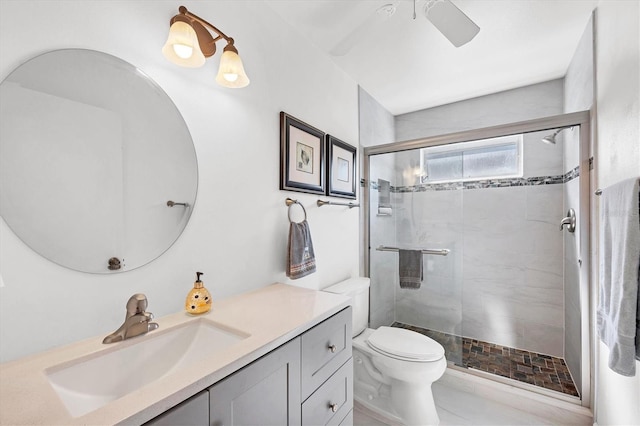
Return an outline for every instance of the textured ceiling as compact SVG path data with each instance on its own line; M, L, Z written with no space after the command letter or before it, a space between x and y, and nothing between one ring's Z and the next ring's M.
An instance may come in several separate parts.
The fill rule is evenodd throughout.
M598 0L451 0L482 29L470 43L456 49L421 13L426 0L416 0L417 18L413 19L414 2L410 0L264 0L287 22L321 49L365 90L394 115L458 101L553 79L563 77ZM382 5L396 4L396 12L389 18L375 13ZM335 55L335 50L348 48L348 53L341 56Z

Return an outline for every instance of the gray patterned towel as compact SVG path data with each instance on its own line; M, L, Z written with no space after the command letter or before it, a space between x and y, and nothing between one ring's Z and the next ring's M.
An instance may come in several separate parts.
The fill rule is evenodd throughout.
M304 220L299 223L290 222L290 226L288 248L287 255L286 276L292 279L297 279L305 276L311 274L316 271L316 267L315 256L313 248L308 221Z
M423 278L423 255L421 250L405 250L399 249L399 271L400 287L406 289L419 289Z

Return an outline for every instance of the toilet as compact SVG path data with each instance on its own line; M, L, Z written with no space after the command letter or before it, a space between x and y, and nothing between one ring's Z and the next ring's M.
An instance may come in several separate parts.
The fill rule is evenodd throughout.
M351 278L322 290L352 297L353 317L354 400L391 423L400 423L408 425L439 425L439 420L430 386L444 374L447 364L444 348L431 338L409 330L383 326L376 329L367 328L369 308L369 278Z

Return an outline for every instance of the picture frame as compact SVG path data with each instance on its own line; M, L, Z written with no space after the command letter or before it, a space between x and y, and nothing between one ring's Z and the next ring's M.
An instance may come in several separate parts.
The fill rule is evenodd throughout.
M330 196L352 199L356 199L356 184L357 180L356 165L356 157L357 149L331 135L326 135L327 151L327 195Z
M318 129L284 112L280 112L280 133L281 141L280 172L280 189L325 195L325 133Z

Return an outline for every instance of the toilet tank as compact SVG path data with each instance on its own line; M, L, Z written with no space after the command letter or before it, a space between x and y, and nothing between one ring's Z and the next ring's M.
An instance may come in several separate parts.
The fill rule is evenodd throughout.
M369 295L370 279L365 277L358 277L349 279L338 283L323 289L323 291L348 296L352 298L352 317L353 336L356 336L366 329L368 323L369 305Z

